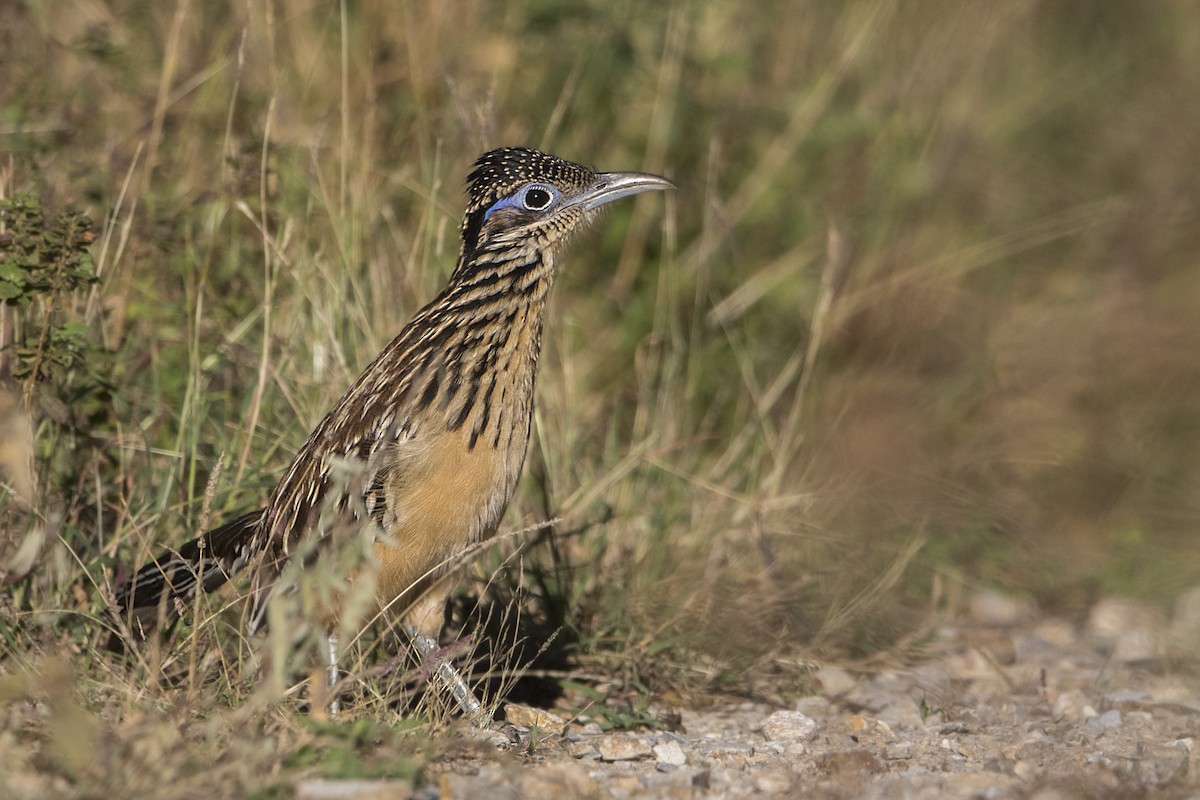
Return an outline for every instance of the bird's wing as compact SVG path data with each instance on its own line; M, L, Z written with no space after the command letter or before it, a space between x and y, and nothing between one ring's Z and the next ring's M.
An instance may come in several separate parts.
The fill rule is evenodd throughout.
M345 417L340 404L319 425L297 455L264 511L258 546L263 555L252 580L249 631L256 631L263 623L269 598L286 564L299 553L307 562L319 551L330 547L330 539L340 532L358 531L366 520L382 521L385 510L382 489L396 461L391 451L413 440L418 432L411 420L401 420L385 412L364 414L372 425L356 427L338 423Z

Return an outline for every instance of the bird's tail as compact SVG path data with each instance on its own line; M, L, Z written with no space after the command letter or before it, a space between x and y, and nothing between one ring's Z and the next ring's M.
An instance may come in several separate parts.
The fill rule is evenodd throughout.
M177 549L166 551L137 571L130 581L119 587L116 593L117 610L128 620L151 621L161 604L166 603L166 613L172 617L181 603L187 606L195 596L198 586L211 593L244 567L254 554L258 529L264 510L259 509L232 520L208 532Z

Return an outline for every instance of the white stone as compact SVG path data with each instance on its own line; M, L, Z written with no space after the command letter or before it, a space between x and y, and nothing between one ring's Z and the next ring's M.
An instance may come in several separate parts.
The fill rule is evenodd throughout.
M686 754L678 742L672 741L667 741L651 748L655 758L661 763L677 767L685 765L687 762Z
M653 753L649 743L640 737L629 735L614 734L602 737L595 743L599 751L601 760L610 762L619 761L630 761L651 757Z
M1029 602L990 590L974 592L969 601L968 612L973 619L982 625L996 627L1007 627L1015 625L1032 615L1032 609Z
M295 797L299 800L408 800L413 792L411 785L403 781L380 780L338 780L312 779L296 784Z
M782 710L771 714L763 723L763 734L769 740L787 742L799 742L810 741L817 733L817 722L800 711Z

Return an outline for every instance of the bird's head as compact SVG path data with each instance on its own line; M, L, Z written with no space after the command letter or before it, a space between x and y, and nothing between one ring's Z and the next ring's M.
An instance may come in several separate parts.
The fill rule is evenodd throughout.
M552 250L593 215L598 208L617 199L648 191L674 188L672 183L658 176L642 173L596 173L586 167L529 148L503 148L488 152L479 158L467 179L469 202L462 228L463 257L482 251L516 244L531 245L543 250Z

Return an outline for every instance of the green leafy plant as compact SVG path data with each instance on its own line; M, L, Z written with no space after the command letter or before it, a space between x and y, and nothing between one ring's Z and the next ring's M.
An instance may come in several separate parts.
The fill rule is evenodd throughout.
M578 718L592 720L603 730L667 729L670 725L650 710L651 694L646 686L631 686L634 692L632 696L619 699L609 697L606 693L585 684L565 679L564 687L590 701L586 707L572 710Z
M94 428L111 415L112 384L109 353L89 338L81 295L98 281L90 249L95 237L91 218L76 209L49 214L33 193L18 193L0 200L0 378L22 383L21 400L11 391L9 413L29 427L28 445L33 446L33 459L10 449L8 473L17 465L35 463L37 468L14 493L27 502L51 489L37 514L18 513L21 503L13 505L0 554L15 553L12 559L0 559L0 570L10 584L28 575L41 557L47 519L54 526L73 514L64 510L61 490L72 491L89 465L78 445L95 446Z
M12 376L20 381L41 382L80 365L88 348L85 323L61 320L64 297L97 282L89 247L95 238L92 220L82 212L71 210L47 218L40 202L30 193L0 200L0 301L19 308L42 307L27 316L17 335Z

